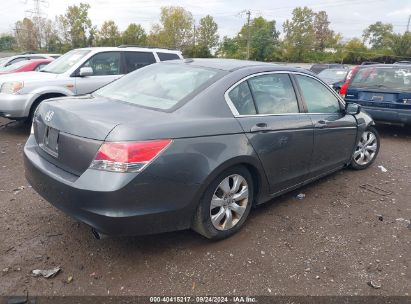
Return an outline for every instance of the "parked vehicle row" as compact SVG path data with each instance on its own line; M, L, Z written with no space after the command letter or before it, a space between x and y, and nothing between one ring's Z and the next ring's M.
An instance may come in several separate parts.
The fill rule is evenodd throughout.
M0 67L0 75L8 74L13 73L17 73L33 71L39 71L43 68L48 64L54 60L55 59L32 59L34 60L29 60L19 61L10 65L6 66Z
M411 64L406 61L402 61L392 64L377 64L373 62L366 62L349 70L343 69L325 69L317 75L321 78L336 90L343 97L349 102L354 102L359 104L372 116L374 120L380 123L385 123L407 125L411 125Z
M157 62L183 58L180 51L121 46L120 47L90 48L75 49L65 54L37 72L30 72L6 75L0 75L0 115L10 119L21 120L26 119L30 121L37 106L44 100L57 97L88 94L102 87L128 73L145 66Z
M42 59L51 59L51 60L59 58L62 55L58 54L38 54L26 53L28 54L23 54L12 56L0 58L0 67L6 67L21 61L33 60Z
M371 118L355 104L346 104L336 92L312 73L303 70L256 62L216 59L195 59L162 62L141 68L88 95L60 98L41 103L34 116L32 132L24 149L26 176L33 188L51 203L71 216L92 226L97 237L104 235L130 235L154 233L191 228L210 239L220 239L230 236L242 227L253 205L261 204L273 198L347 166L357 169L364 169L371 165L379 152L379 138ZM81 69L82 64L73 66L72 70ZM54 71L61 64L51 67ZM110 63L106 69L113 70Z

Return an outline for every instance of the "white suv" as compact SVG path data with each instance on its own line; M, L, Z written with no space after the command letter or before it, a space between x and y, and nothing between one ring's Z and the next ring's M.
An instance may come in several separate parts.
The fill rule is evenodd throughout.
M0 75L0 116L15 120L31 118L38 104L43 100L58 97L88 94L113 81L125 74L155 62L178 59L183 59L181 52L174 50L120 46L118 47L99 47L75 49L65 54L48 65L38 72L29 72L5 75Z

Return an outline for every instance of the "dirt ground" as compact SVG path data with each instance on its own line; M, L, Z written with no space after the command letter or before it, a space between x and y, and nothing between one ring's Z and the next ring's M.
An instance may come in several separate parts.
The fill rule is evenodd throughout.
M19 122L4 126L8 121L0 118L0 270L0 295L22 295L27 291L32 295L240 295L411 295L411 161L411 130L397 127L378 126L382 139L381 151L374 165L365 171L344 170L270 202L252 212L243 230L229 239L218 242L210 242L190 230L151 236L95 240L86 225L77 222L51 206L32 190L24 178L22 150L30 129ZM34 269L49 269L59 265L63 270L52 279L33 277L30 272ZM387 195L376 194L359 186L364 184L372 185L391 193ZM307 195L301 201L295 197L300 193ZM378 166L384 166L388 171L384 173Z

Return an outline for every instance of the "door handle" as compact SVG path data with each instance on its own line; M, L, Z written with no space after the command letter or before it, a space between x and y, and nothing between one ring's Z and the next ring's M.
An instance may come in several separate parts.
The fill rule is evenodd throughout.
M257 123L257 124L251 127L251 132L267 131L270 130L267 124L265 123Z
M315 123L314 127L317 128L325 128L327 125L327 121L325 120L321 120L317 121L317 123Z

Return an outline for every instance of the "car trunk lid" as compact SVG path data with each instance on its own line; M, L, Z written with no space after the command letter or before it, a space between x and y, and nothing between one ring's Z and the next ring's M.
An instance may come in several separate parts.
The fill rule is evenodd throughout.
M99 148L109 134L120 122L136 120L136 111L130 111L131 106L135 110L135 106L100 98L95 98L91 96L83 96L85 97L62 98L44 102L42 103L33 120L33 125L34 135L37 141L39 154L57 166L71 173L79 176L88 168L95 156Z

